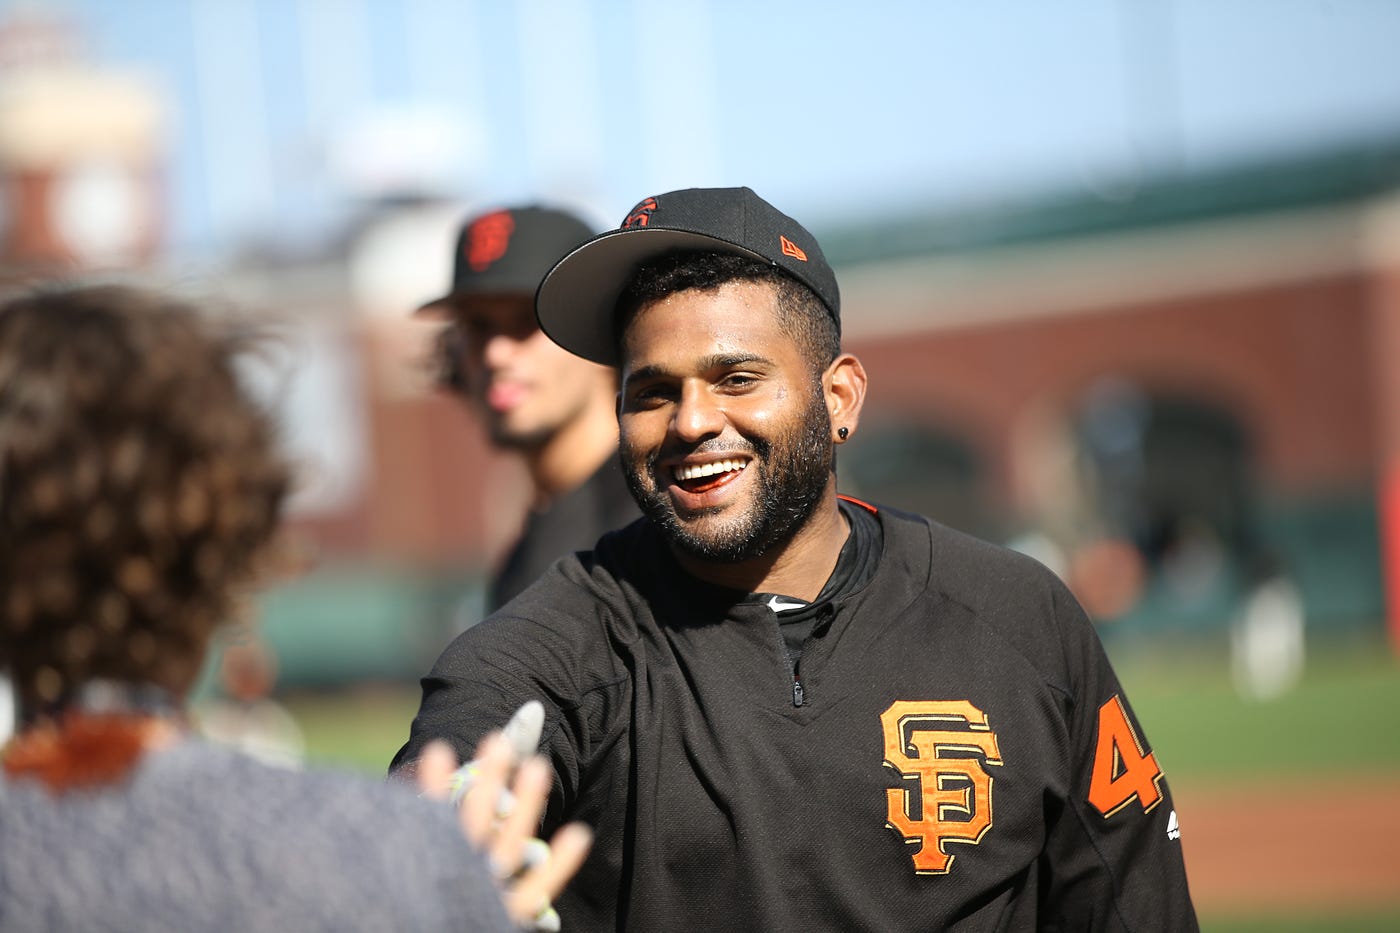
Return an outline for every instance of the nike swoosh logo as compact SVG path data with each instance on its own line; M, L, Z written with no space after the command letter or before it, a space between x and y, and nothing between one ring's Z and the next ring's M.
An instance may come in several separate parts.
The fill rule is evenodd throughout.
M767 604L771 610L776 613L796 609L805 608L808 604L802 601L792 600L779 596L771 596Z

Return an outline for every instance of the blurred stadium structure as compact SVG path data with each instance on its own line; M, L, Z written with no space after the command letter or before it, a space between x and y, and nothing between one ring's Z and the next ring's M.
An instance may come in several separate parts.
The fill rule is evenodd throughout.
M875 377L861 435L840 463L846 491L915 511L1028 551L1060 571L1095 615L1123 634L1222 637L1267 585L1275 611L1318 630L1376 630L1400 594L1400 223L1400 136L1220 171L1169 174L1118 189L947 211L863 218L816 229L843 282L848 341ZM100 272L210 293L267 313L283 339L249 374L285 414L289 447L306 469L293 517L316 567L264 600L265 633L279 653L284 685L415 678L447 638L479 615L478 585L523 507L524 481L486 445L450 400L429 393L421 358L429 335L405 311L446 279L448 231L463 209L451 199L388 190L338 235L311 247L249 249L197 274L162 262L172 126L179 118L157 76L84 61L74 28L60 20L30 15L11 20L0 35L0 178L3 182L3 268L9 280Z

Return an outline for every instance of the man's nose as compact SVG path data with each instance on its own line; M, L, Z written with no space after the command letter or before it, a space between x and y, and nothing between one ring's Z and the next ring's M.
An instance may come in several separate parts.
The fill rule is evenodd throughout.
M495 369L500 367L510 360L518 350L520 342L516 337L505 333L496 332L482 337L482 358L488 369Z
M678 438L687 442L694 442L722 433L725 422L724 410L706 386L688 385L683 388L673 417L672 430Z

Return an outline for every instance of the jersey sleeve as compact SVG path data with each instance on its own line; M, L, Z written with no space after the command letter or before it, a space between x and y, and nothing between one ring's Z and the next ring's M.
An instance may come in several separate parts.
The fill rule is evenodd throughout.
M436 738L449 742L462 762L471 758L480 739L490 731L502 728L519 707L531 699L542 702L545 712L541 751L549 757L556 774L547 823L562 812L578 785L580 730L588 727L577 714L576 654L568 638L563 638L553 625L519 616L497 614L459 635L443 652L421 682L423 696L408 739L390 764L390 773L411 774L414 762L426 744Z
M1198 930L1189 894L1181 846L1179 820L1158 757L1151 748L1089 620L1066 588L1056 587L1056 613L1068 677L1067 711L1069 738L1065 802L1050 819L1041 872L1046 882L1041 925L1053 930Z

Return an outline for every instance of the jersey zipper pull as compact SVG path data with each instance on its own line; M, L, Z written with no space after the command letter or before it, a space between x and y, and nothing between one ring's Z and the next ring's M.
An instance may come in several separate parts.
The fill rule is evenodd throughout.
M793 686L793 701L795 707L800 707L804 705L805 692L800 679L794 677Z

